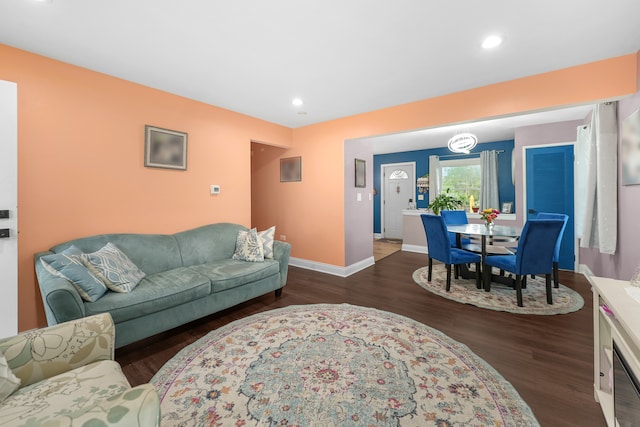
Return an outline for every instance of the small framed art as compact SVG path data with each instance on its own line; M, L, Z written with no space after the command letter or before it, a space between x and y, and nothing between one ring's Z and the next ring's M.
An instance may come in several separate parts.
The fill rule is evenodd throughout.
M280 159L280 182L296 182L301 181L301 157L292 157L290 158L286 158Z
M501 213L506 214L511 214L512 212L512 208L513 202L505 202L502 204Z
M187 133L165 129L153 126L145 125L145 157L144 166L147 167L180 170L187 170L187 141L188 137Z
M360 188L366 188L366 161L361 159L355 159L355 187Z

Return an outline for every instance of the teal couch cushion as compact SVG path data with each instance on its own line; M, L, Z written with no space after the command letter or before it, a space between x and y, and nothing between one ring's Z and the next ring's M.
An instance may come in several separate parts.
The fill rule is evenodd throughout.
M178 243L182 257L182 265L186 267L226 259L231 259L234 253L236 242L236 238L238 230L248 230L242 225L226 223L220 223L218 224L213 224L182 232L174 235Z
M275 275L279 275L279 262L274 260L267 260L258 263L241 261L229 259L192 266L188 268L208 278L211 282L211 292L214 293L253 282Z
M148 275L174 269L182 266L182 261L178 244L174 236L166 235L142 234L105 234L73 240L53 247L51 251L58 253L70 246L74 245L85 253L95 252L109 243L113 243L141 270Z
M96 302L84 304L87 315L109 312L113 318L114 322L118 323L177 306L199 298L205 297L211 293L211 287L210 280L205 276L192 269L180 267L175 269L146 276L131 293L108 292Z

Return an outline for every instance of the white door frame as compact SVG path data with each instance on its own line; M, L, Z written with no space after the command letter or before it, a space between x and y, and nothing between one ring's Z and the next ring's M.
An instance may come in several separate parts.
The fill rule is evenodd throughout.
M17 94L18 88L16 83L0 80L0 210L9 210L9 218L0 218L0 229L9 229L9 238L0 238L0 269L2 277L0 281L0 290L2 294L0 301L0 338L16 335L18 331L18 210L17 180L18 156L17 152L18 142L18 117L17 108L18 98Z
M528 217L527 194L527 184L526 179L527 173L526 162L528 149L544 148L564 146L574 146L574 166L573 164L574 177L573 181L574 185L573 191L574 197L574 271L579 272L579 243L577 230L575 230L575 212L577 204L576 195L576 185L577 181L575 159L575 149L576 142L565 142L563 143L557 143L523 146L522 156L523 186L522 190L523 198L523 219L525 223Z
M412 169L414 182L412 187L413 189L413 199L415 203L416 199L416 182L415 184L416 176L416 162L415 161L411 162L391 163L380 164L381 190L381 199L380 203L381 215L381 237L385 238L385 220L384 216L385 196L385 180L384 171L385 167L406 167L408 166Z

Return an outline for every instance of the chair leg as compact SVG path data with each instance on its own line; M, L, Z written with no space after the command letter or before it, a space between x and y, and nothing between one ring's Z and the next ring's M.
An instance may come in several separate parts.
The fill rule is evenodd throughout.
M551 277L551 274L547 274L545 275L546 281L546 289L547 303L549 304L553 304L552 297Z
M491 278L491 267L486 264L483 264L482 269L483 276L484 288L485 292L490 292Z
M523 307L522 286L522 276L520 275L516 275L516 281L515 285L516 285L517 300L517 304L519 307Z
M428 281L431 282L432 278L432 267L433 261L431 257L429 257L428 260Z
M448 292L450 291L451 281L451 264L447 264L446 267L447 272L446 281L446 291Z
M559 288L559 271L558 262L554 262L553 265L553 274L554 286L555 288Z
M481 273L481 266L479 262L477 263L475 263L476 275L476 285L477 289L481 289L482 288Z
M456 264L455 266L454 264L454 275L455 279L458 279L460 274L460 266Z
M523 275L522 280L522 289L526 289L527 287L527 276L525 275Z

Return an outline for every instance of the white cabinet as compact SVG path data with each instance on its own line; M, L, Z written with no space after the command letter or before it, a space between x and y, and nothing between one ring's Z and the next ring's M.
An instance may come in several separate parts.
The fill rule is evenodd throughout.
M595 398L600 404L608 426L615 427L614 403L613 342L623 355L631 370L635 373L636 377L640 377L640 304L627 293L626 288L630 286L630 282L592 276L587 277L592 286L593 294L594 346L594 390Z

